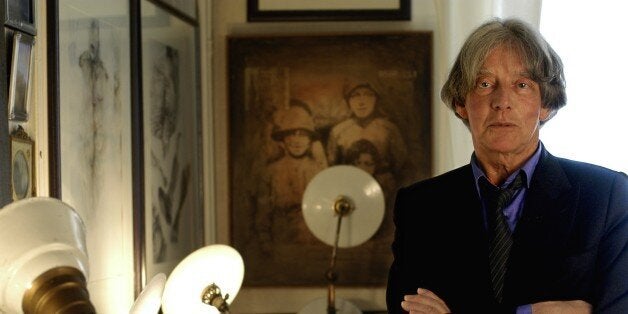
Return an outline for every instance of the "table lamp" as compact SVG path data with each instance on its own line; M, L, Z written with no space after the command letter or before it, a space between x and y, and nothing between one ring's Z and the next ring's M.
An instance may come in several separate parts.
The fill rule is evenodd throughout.
M85 227L79 215L68 205L57 199L42 197L33 197L10 203L0 210L0 304L0 312L13 313L33 313L37 314L50 313L96 313L90 300L86 285L88 270L88 261L85 242Z
M325 274L328 284L327 313L336 313L335 299L335 282L338 276L335 270L336 256L338 247L344 248L356 246L365 242L373 236L383 221L385 204L383 192L376 180L367 172L357 167L346 165L339 165L330 167L318 173L308 184L304 192L302 203L302 210L307 227L319 240L333 247L331 257L330 266Z
M131 314L155 314L159 312L159 303L164 314L185 313L228 313L230 304L237 294L242 284L244 273L244 264L241 256L236 250L229 246L220 244L214 244L199 249L187 256L176 266L167 279L164 274L158 274L149 282L131 308Z

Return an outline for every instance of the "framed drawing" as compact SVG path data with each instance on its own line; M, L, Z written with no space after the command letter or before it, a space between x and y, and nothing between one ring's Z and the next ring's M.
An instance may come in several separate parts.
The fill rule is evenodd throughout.
M183 258L203 244L203 220L201 148L200 114L196 33L196 27L149 1L143 0L141 4L141 45L143 105L142 104L144 178L145 256L144 266L147 280L161 272L168 274Z
M9 85L9 119L16 121L28 121L28 109L31 67L33 56L34 37L27 34L15 31L13 38L13 47Z
M426 32L358 35L254 37L232 37L228 39L229 85L230 158L229 162L231 243L243 256L246 268L244 286L252 287L285 286L324 286L331 248L314 237L307 228L301 213L301 198L309 180L325 167L340 164L351 164L362 168L371 174L383 188L387 205L384 221L373 238L358 247L339 249L337 256L338 286L384 287L391 258L389 247L393 237L392 202L396 187L431 176L431 85L432 35Z
M74 207L83 219L88 231L86 241L90 259L90 294L99 296L95 305L99 312L117 313L129 310L118 308L125 302L120 302L120 291L128 291L127 282L118 280L119 274L126 273L133 262L130 245L126 247L120 243L132 243L132 222L133 196L131 152L131 116L129 3L125 0L100 1L96 0L63 0L56 3L50 1L49 8L58 6L57 25L49 25L49 30L58 27L58 32L48 32L48 36L58 35L56 40L48 40L49 48L49 88L50 102L49 116L59 120L50 120L50 138L57 141L49 145L51 152L51 169L57 173L56 177L51 174L51 194Z
M362 20L411 20L411 0L325 0L321 1L299 0L247 0L247 20L251 22L274 21L319 21Z
M34 184L35 180L34 163L34 142L28 135L20 125L11 135L11 187L13 199L15 201L29 197L34 195Z

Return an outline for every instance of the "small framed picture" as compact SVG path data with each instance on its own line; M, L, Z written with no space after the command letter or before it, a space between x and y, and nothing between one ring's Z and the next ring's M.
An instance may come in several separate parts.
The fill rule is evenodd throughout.
M411 20L411 0L320 0L316 1L308 0L247 0L247 21L252 22L283 21L355 21L378 20Z
M5 18L6 24L21 31L28 33L32 35L36 35L35 18L35 2L31 0L8 0L4 1L5 5L6 19Z
M9 89L9 119L15 121L28 121L28 108L31 67L33 56L34 37L24 33L19 32L15 32L13 38L13 50L11 63Z
M11 187L13 200L15 201L29 197L34 195L34 142L23 129L22 127L18 127L18 129L11 134Z

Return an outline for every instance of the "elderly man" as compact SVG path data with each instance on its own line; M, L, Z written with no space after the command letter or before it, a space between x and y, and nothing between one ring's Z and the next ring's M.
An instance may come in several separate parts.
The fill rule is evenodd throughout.
M395 205L395 239L392 246L394 260L390 269L387 291L389 313L531 313L628 313L628 178L625 174L598 166L552 156L539 139L539 130L566 102L564 76L560 58L536 30L521 21L510 19L490 21L476 29L466 41L441 92L441 98L470 129L474 150L469 164L442 175L399 189Z

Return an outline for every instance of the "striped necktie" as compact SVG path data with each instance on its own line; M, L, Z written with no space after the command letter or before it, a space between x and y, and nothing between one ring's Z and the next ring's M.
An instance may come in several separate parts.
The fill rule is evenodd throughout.
M521 170L511 184L507 187L502 189L494 186L484 177L480 177L480 186L482 197L485 202L489 234L489 257L492 287L496 300L501 304L503 297L503 287L509 253L513 242L511 232L502 209L511 202L513 197L522 186L525 178L525 173Z

